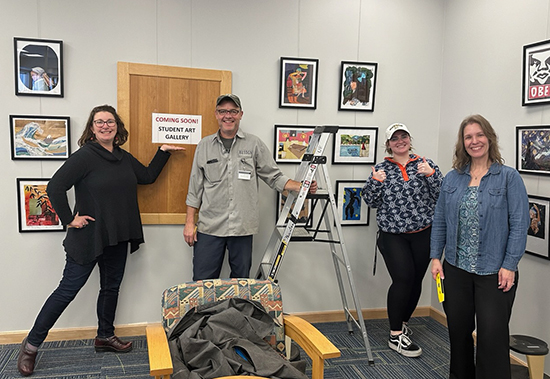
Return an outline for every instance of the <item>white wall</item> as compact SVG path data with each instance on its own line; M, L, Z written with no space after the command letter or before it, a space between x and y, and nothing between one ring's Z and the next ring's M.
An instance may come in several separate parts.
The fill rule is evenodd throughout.
M116 105L116 62L121 61L229 70L233 72L233 91L241 96L245 113L241 126L273 145L273 124L331 124L385 127L394 121L404 122L411 128L418 153L437 159L436 137L438 133L442 67L443 3L436 0L405 1L325 0L278 1L238 0L230 2L218 0L199 1L163 0L78 1L60 0L15 2L3 0L0 21L1 49L0 64L5 74L1 76L0 113L6 123L0 132L5 147L0 159L5 174L0 186L4 216L0 220L4 247L0 267L1 304L0 331L28 330L43 302L59 281L64 262L62 246L63 233L18 233L15 179L19 177L52 177L60 162L10 161L8 114L71 115L72 142L74 147L92 106L104 103ZM145 226L145 245L130 258L122 289L116 323L122 324L159 320L159 295L164 288L191 279L191 250L183 242L181 226ZM297 243L290 246L278 278L283 288L286 310L290 312L338 310L342 307L328 245ZM13 88L13 41L14 36L64 40L65 98L16 97ZM346 227L344 232L362 307L383 309L390 280L381 262L376 276L372 276L373 241L376 229L373 211L370 227ZM278 109L279 60L281 56L319 58L318 106L316 110ZM379 62L375 112L341 112L337 110L340 64L344 60ZM59 320L55 327L95 326L95 300L98 287L96 272ZM255 271L275 222L275 193L262 183L261 211L264 215L260 232L255 239ZM370 167L345 165L331 169L331 180L367 178ZM431 281L427 280L421 305L430 305ZM293 177L297 166L284 164L283 170ZM379 148L377 160L383 158L384 152Z
M218 0L97 0L92 2L80 0L0 0L0 68L0 115L6 126L0 129L5 151L0 156L3 178L0 184L2 254L0 260L0 331L28 330L44 300L59 282L64 262L63 233L17 233L16 178L49 178L61 163L10 160L8 114L70 115L74 148L91 107L105 103L117 105L116 61L229 70L233 72L233 91L241 96L245 113L241 126L273 144L273 124L330 124L385 127L396 120L407 124L412 132L417 153L436 159L444 173L449 170L458 124L467 114L480 113L490 120L498 132L504 158L514 166L515 125L549 123L548 106L521 107L522 45L549 38L549 0L387 0L283 0L279 1L243 0L226 1ZM125 324L159 320L159 295L165 287L191 279L191 250L183 242L181 226L145 226L146 244L129 259L116 322ZM342 309L328 246L320 244L295 243L290 246L279 275L288 312L300 312ZM14 95L13 36L64 40L65 98L18 97ZM550 341L550 332L545 322L550 309L545 283L550 262L526 255L520 263L521 278L511 324L512 332L530 334ZM344 234L362 307L384 308L389 277L380 258L377 277L371 276L376 216L372 210L370 227L344 227ZM279 58L283 56L319 58L319 102L316 110L278 109ZM340 64L342 60L379 62L375 112L339 112L337 108ZM99 280L96 272L55 326L60 328L95 326L95 302ZM260 233L255 237L254 273L275 221L275 193L262 184L261 212L263 216ZM370 166L331 166L331 180L366 179ZM523 175L529 194L548 196L550 181L546 178ZM420 304L439 306L427 274ZM281 165L286 174L294 175L296 166ZM377 162L385 155L380 142Z
M484 115L492 124L499 136L501 151L508 165L515 167L515 126L550 124L550 115L548 105L522 107L522 46L549 38L549 0L526 0L521 2L510 0L462 0L447 2L445 12L446 26L444 43L441 118L439 138L439 161L442 167L449 169L451 164L451 154L460 122L466 115L478 113ZM550 312L549 296L546 283L550 267L550 262L526 254L519 264L520 278L511 323L511 333L532 335L550 342L550 330L546 321ZM550 180L546 177L522 175L529 195L550 196ZM432 303L437 304L436 297L432 295ZM546 361L547 371L549 366L549 357Z
M70 115L74 147L91 107L105 103L116 105L116 61L229 70L233 72L233 91L242 97L244 112L242 127L273 144L273 124L330 124L385 127L396 121L407 123L413 135L417 153L436 159L444 173L449 170L458 124L467 114L482 113L497 128L504 158L514 166L515 125L549 123L547 106L521 107L521 71L522 45L548 38L549 0L412 0L283 0L279 1L243 0L140 0L97 0L92 2L80 0L0 0L0 52L0 68L0 114L6 125L0 129L0 139L4 141L4 152L0 157L4 175L0 184L2 211L0 226L3 245L0 261L0 331L28 330L43 302L58 283L63 266L62 233L17 233L16 178L52 177L60 162L10 161L8 114ZM159 320L159 295L165 287L191 279L191 250L183 242L181 226L145 226L146 244L129 259L116 322L125 324ZM300 312L342 309L328 245L296 243L291 244L279 275L288 312ZM64 40L65 98L18 97L14 95L13 70L13 40L13 36ZM527 255L520 263L521 277L512 323L512 332L531 334L550 341L550 331L544 322L550 307L543 283L550 263ZM380 258L376 277L371 276L376 216L372 210L370 227L344 227L344 234L363 308L384 308L390 279ZM280 56L319 58L319 102L316 110L278 109L279 60ZM379 62L375 112L339 112L337 108L340 64L342 60ZM95 326L95 302L98 286L96 272L55 327ZM254 273L275 221L275 193L262 184L262 227L255 239ZM370 166L331 166L331 180L366 179ZM550 188L550 180L524 175L529 194L546 195ZM427 274L420 304L439 306ZM294 175L296 166L281 165L286 174ZM377 162L385 155L380 142Z

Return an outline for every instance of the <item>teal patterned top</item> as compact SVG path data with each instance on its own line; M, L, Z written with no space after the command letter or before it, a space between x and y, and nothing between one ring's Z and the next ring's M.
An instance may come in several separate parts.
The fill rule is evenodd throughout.
M480 275L487 275L494 274L494 272L484 272L477 269L479 237L478 191L478 186L469 186L466 191L459 206L458 242L457 251L457 266L462 269L468 272Z

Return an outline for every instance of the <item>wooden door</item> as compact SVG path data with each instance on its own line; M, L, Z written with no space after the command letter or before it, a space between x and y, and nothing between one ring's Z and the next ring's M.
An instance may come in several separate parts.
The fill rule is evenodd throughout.
M129 140L123 147L146 166L154 155L160 144L152 143L152 113L202 115L202 137L215 133L219 129L214 114L216 98L221 94L231 93L231 72L215 70L118 62L118 100L117 110L129 132ZM187 149L182 152L174 152L157 181L150 185L138 186L138 198L143 224L185 224L186 199L190 173L196 145L181 145Z

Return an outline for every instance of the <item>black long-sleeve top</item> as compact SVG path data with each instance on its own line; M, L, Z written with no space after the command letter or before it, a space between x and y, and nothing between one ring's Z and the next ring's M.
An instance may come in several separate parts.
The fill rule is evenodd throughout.
M147 168L128 152L116 146L112 153L102 147L98 143L90 142L81 147L62 165L49 182L47 192L53 207L64 225L71 223L78 211L80 216L88 215L96 219L83 228L69 228L63 244L68 255L78 263L83 264L90 262L103 253L104 247L116 245L121 242L129 241L131 246L130 252L135 252L144 241L141 221L137 198L137 184L149 184L155 181L169 158L170 154L159 149ZM74 186L75 192L75 202L74 211L70 208L66 192Z

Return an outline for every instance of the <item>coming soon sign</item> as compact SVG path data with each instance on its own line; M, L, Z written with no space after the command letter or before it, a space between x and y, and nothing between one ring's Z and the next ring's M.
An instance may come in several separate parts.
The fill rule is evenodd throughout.
M196 144L201 140L202 120L202 115L196 115L168 114L160 113L152 113L152 143L158 143L181 144Z

